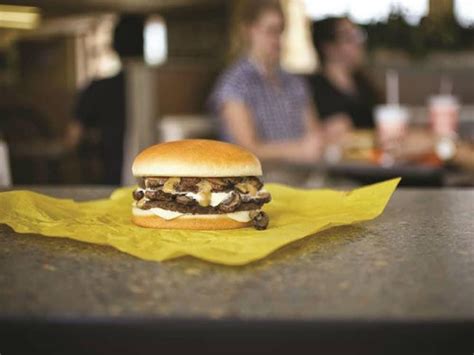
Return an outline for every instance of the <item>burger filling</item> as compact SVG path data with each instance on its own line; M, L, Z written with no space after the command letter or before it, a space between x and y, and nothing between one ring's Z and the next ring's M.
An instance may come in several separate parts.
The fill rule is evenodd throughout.
M251 221L257 229L265 229L268 224L268 216L260 208L271 200L271 195L263 188L263 184L259 177L246 177L201 178L193 177L147 177L139 178L139 187L133 192L134 206L143 212L148 211L167 219L177 218L183 215L214 215L224 214L233 219L244 222Z

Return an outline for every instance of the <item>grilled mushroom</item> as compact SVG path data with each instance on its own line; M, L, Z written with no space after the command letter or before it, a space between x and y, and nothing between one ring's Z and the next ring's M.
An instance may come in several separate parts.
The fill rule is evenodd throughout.
M254 176L250 176L252 177L247 177L244 179L244 183L247 183L252 185L258 190L260 190L263 186L263 184L259 177Z
M254 227L258 230L263 230L267 228L269 222L269 218L267 214L265 212L261 211L255 211L250 213L250 217L252 218L252 223Z
M228 182L221 178L207 178L206 180L209 182L212 188L212 191L219 192L224 191L228 186L229 185Z
M257 198L258 200L264 202L262 203L267 203L271 201L271 194L268 192L260 192L257 194Z
M257 202L262 204L267 203L271 201L271 194L268 192L258 192L256 196L253 196L246 194L241 195L242 202L246 203L247 202Z
M198 191L198 184L201 180L201 178L191 177L182 177L181 179L180 177L180 182L176 185L175 186L176 191L181 192L192 192L197 193Z
M219 210L226 213L234 212L239 206L241 203L241 199L240 194L233 192L232 192L230 196L219 205Z
M223 179L227 182L227 183L231 185L235 185L242 181L242 177L227 177Z
M148 188L157 188L164 185L168 179L169 178L163 177L148 177L144 179L145 181L145 187Z
M185 205L189 205L194 203L194 201L191 197L183 195L179 195L177 196L176 197L176 202Z
M246 182L242 182L238 184L235 187L238 191L244 194L250 194L251 196L255 196L257 192L257 189L253 185Z
M141 190L137 189L133 191L132 196L133 194L133 199L137 201L141 200L144 196L144 192Z
M145 197L149 199L149 200L162 201L171 201L173 197L173 195L168 193L166 193L160 190L146 190L145 193Z

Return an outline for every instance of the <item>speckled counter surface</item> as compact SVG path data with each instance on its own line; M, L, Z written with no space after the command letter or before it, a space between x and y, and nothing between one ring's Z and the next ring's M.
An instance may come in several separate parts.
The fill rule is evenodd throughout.
M136 324L143 322L154 327L174 321L186 325L202 322L206 324L258 324L276 324L287 322L322 325L332 324L338 329L338 324L354 324L354 332L363 324L453 324L453 328L443 328L443 335L451 329L465 341L474 335L474 190L430 190L398 189L383 215L374 221L354 226L332 229L307 238L282 249L262 261L242 267L219 266L187 257L161 263L140 260L111 248L82 243L70 240L16 234L8 226L0 225L0 321L4 324L11 322L62 322ZM108 196L110 188L36 188L41 192L60 197L69 197L81 200Z

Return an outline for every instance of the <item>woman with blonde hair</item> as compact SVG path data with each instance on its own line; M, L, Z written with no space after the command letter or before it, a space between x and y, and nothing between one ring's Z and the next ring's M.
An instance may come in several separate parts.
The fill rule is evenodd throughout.
M317 117L307 87L302 79L283 70L280 66L281 44L281 36L284 29L284 16L279 2L272 0L262 0L258 1L248 1L243 4L239 19L243 48L239 58L221 75L210 98L211 109L219 119L222 138L247 147L263 160L282 160L309 163L317 161L321 155L321 141L317 126Z

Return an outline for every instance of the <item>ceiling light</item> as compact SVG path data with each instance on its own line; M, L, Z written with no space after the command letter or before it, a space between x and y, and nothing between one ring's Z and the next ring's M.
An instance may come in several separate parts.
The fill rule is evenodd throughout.
M2 5L0 3L0 28L33 29L37 27L39 23L40 19L40 10L36 7L24 6Z

